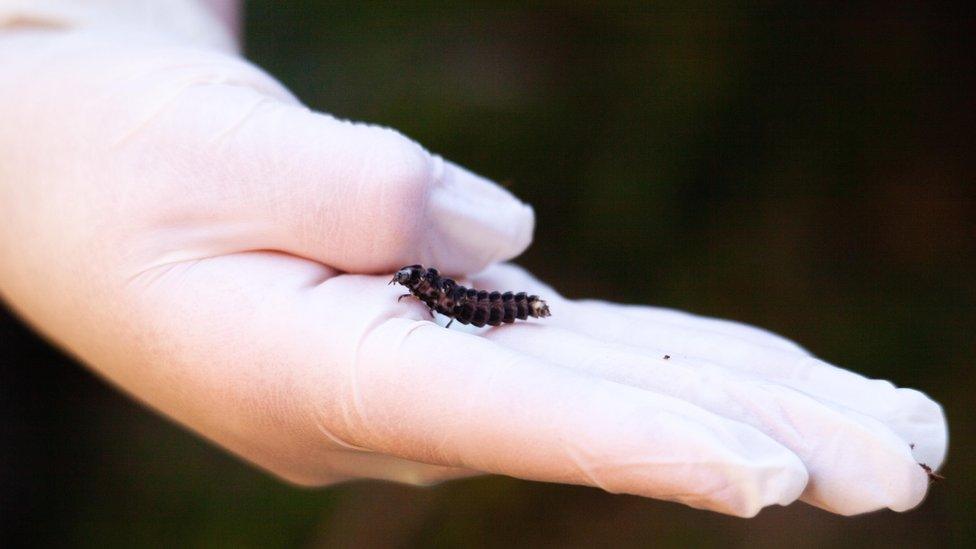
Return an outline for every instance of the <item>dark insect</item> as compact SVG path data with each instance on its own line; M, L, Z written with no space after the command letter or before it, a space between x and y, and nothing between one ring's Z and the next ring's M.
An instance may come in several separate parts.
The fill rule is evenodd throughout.
M463 324L469 324L479 327L486 325L497 326L503 323L513 323L516 319L541 318L551 316L547 303L537 296L524 293L488 291L467 288L446 277L440 276L435 268L425 268L420 265L412 265L401 268L394 276L389 284L397 283L406 287L411 292L400 297L414 296L421 300L432 311L436 311L452 319L448 326L455 320Z

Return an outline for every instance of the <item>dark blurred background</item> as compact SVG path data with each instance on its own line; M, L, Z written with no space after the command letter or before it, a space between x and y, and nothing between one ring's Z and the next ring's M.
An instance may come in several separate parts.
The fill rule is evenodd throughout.
M411 7L359 3L253 1L247 4L246 53L316 109L398 128L436 152L503 183L537 208L536 242L520 261L567 294L664 305L761 325L797 340L827 360L865 374L923 390L946 406L952 441L944 481L916 511L841 518L802 504L768 510L748 521L580 487L548 485L497 477L458 481L429 490L365 481L320 491L284 486L131 402L41 341L6 312L0 313L0 521L19 540L58 545L309 546L713 545L752 546L976 545L976 419L976 337L976 161L975 11L931 4L867 3L854 7L717 3L694 7L683 4L521 7L517 3Z

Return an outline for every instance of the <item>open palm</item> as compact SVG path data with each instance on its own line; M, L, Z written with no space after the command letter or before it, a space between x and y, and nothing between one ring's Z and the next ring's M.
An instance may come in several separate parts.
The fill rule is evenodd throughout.
M0 37L0 216L0 291L5 300L42 332L131 395L265 469L296 483L318 485L365 477L424 483L485 472L538 480L591 485L743 516L799 498L836 513L853 514L884 508L907 510L923 499L928 480L918 462L937 468L945 456L946 426L940 407L921 393L867 379L825 363L789 341L753 327L654 308L567 300L516 266L497 263L520 254L531 242L533 211L499 187L431 154L393 130L342 121L310 111L267 75L234 55L174 43L165 37L42 31ZM477 288L532 291L548 300L552 318L472 332L432 324L426 308L387 285L392 271L411 262L435 266L450 274L473 274Z

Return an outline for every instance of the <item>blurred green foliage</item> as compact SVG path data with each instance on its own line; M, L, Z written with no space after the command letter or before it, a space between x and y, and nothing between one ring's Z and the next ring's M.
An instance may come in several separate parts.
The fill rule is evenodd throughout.
M755 323L795 339L832 363L927 392L945 405L953 435L945 483L935 486L921 507L907 514L884 512L848 520L799 504L744 521L653 501L577 487L536 484L498 477L459 481L430 490L366 482L313 492L281 485L75 371L44 389L65 396L44 447L63 456L40 466L50 541L72 545L289 546L500 546L521 545L698 546L969 545L976 543L976 441L973 411L976 308L976 170L974 164L974 30L972 13L955 13L928 5L876 3L854 7L725 3L690 4L503 3L402 4L251 1L247 3L246 53L315 109L397 128L442 155L503 183L537 208L537 241L519 261L570 295L663 305Z

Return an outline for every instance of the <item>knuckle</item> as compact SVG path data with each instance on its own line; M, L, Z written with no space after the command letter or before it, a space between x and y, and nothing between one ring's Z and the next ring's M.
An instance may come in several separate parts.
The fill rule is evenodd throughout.
M399 158L391 162L385 184L380 192L379 203L383 204L382 213L385 220L382 237L392 255L402 257L404 261L411 260L413 256L412 251L421 240L426 229L425 222L430 186L427 168L419 162L413 159Z
M366 159L366 163L363 167L367 184L373 185L373 190L389 198L407 202L414 202L425 197L431 186L432 158L423 147L396 131L388 128L367 126L366 130L369 134L367 139L375 152Z
M422 238L427 205L433 184L433 161L431 156L418 144L392 129L373 126L358 126L363 142L372 153L363 157L357 187L359 196L363 199L362 210L371 212L371 215L361 217L361 221L367 224L363 230L368 230L377 247L383 250L385 256L408 261L415 257L413 250Z

